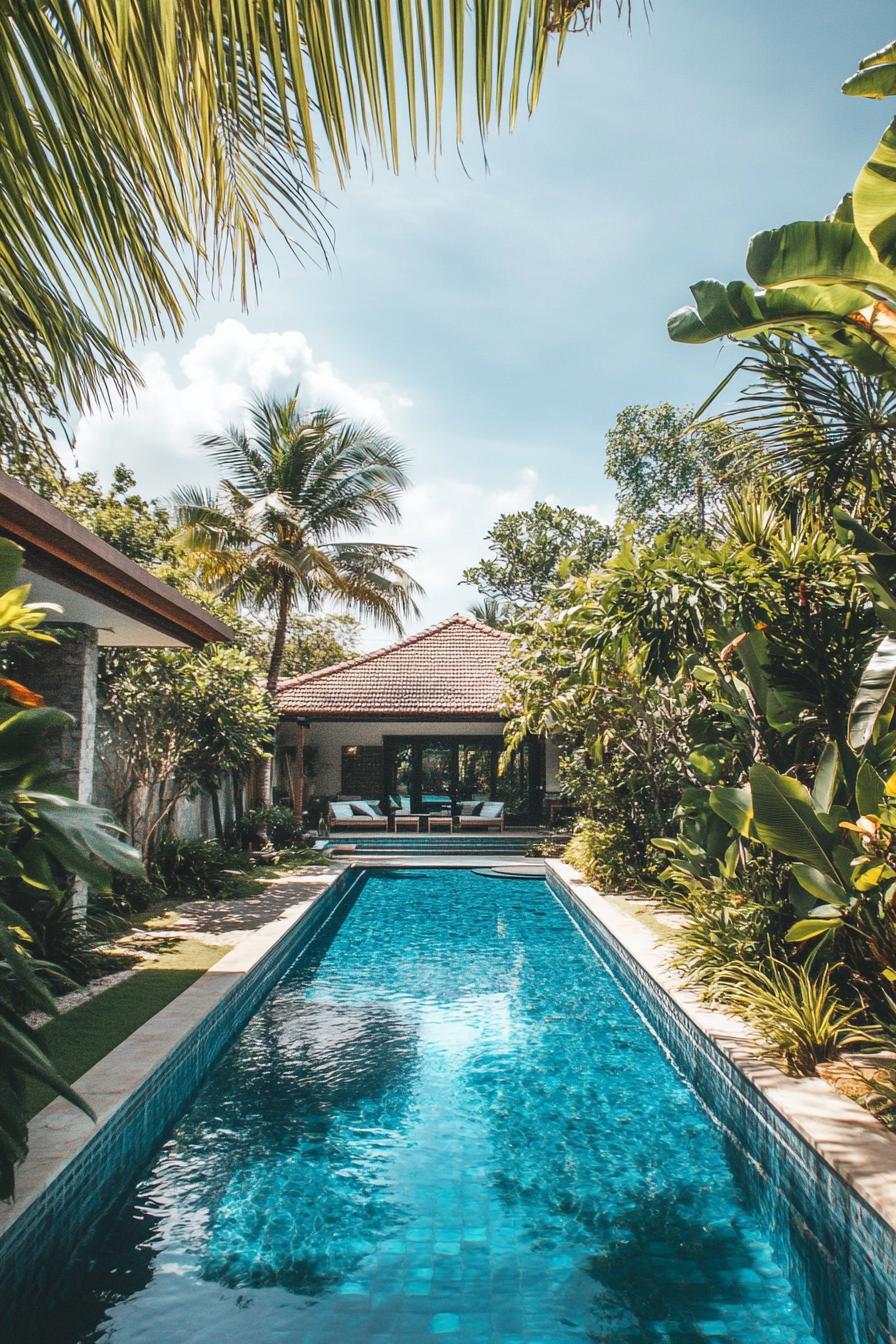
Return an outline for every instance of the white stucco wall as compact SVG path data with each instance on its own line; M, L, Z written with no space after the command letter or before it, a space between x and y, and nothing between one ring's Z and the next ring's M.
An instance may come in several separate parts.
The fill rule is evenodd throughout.
M550 738L545 738L545 787L547 793L557 792L559 788L557 777L557 772L559 761L559 753L556 743Z

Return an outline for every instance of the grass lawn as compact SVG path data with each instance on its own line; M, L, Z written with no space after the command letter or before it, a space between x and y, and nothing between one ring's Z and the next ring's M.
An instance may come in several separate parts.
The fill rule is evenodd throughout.
M132 976L43 1026L37 1033L41 1043L66 1081L73 1083L141 1025L180 994L228 951L229 947L185 939L175 940L150 964L136 971ZM28 1083L26 1105L29 1119L51 1101L55 1094L42 1084Z

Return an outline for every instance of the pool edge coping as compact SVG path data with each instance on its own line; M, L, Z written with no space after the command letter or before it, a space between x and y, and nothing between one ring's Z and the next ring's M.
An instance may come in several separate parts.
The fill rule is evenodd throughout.
M331 872L304 876L300 871L289 875L287 881L314 883L315 891L304 894L298 889L295 901L266 923L251 931L166 1006L156 1012L72 1084L95 1111L95 1120L59 1096L34 1116L28 1126L29 1152L17 1167L15 1200L0 1206L0 1245L30 1211L128 1101L164 1066L166 1060L187 1040L228 996L237 993L249 974L282 945L346 873L349 866L334 860Z
M841 1178L896 1236L896 1136L871 1114L820 1077L798 1078L786 1075L764 1058L757 1038L746 1023L702 1002L694 991L684 988L668 967L668 948L641 922L606 899L575 868L559 859L545 859L546 875L550 873L573 901L581 905L623 948L701 1034L706 1037L781 1118Z

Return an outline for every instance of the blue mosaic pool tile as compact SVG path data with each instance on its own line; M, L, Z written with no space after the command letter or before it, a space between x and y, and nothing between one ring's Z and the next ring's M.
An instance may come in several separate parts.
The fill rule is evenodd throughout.
M549 870L545 879L643 1018L668 1050L674 1063L728 1136L729 1160L787 1256L787 1274L799 1292L804 1310L815 1319L818 1332L833 1344L893 1344L896 1339L896 1234L771 1105L761 1093L694 1024L668 994L558 878Z
M25 1340L36 1302L52 1302L71 1282L104 1221L111 1216L121 1192L146 1163L168 1129L216 1062L290 963L294 961L364 877L360 871L348 870L323 894L270 954L253 967L92 1137L78 1155L0 1238L0 1301L3 1305L2 1340Z

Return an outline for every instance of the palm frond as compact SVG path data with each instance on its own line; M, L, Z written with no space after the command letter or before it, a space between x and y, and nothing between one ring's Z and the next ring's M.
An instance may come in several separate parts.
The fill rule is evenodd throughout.
M48 390L56 388L63 406L87 405L108 380L131 382L136 374L120 352L122 344L170 329L179 334L203 282L235 288L245 303L254 287L259 246L267 230L278 229L297 250L329 246L329 234L316 191L323 163L343 182L357 153L365 161L372 150L397 170L403 140L412 154L439 150L446 85L453 90L455 134L462 138L464 105L471 90L479 134L537 103L549 46L600 15L600 0L480 0L471 8L457 0L144 0L139 5L113 0L9 0L0 30L0 78L3 87L4 147L0 164L0 417L34 422L46 408ZM628 0L613 0L617 12L628 12Z
M738 455L741 472L794 488L826 508L843 502L861 507L871 496L883 494L896 503L896 393L878 380L812 346L795 342L764 342L760 352L744 361L743 366L755 379L742 393L733 412L726 415L727 422L748 437L740 440Z

